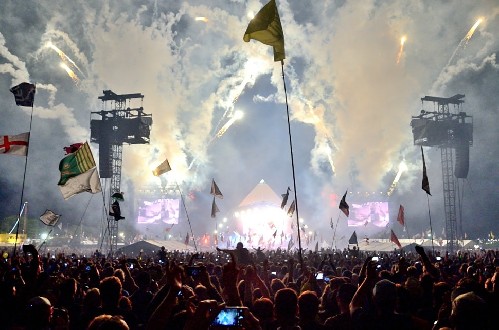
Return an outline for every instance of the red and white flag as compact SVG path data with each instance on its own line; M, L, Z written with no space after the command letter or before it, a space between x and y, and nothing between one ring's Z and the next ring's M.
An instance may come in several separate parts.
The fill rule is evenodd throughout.
M394 232L393 231L392 229L391 231L391 235L390 240L400 248L402 248L401 244L398 239Z
M27 155L29 140L29 133L24 133L16 135L10 135L0 136L0 153L15 155L21 156L25 156Z

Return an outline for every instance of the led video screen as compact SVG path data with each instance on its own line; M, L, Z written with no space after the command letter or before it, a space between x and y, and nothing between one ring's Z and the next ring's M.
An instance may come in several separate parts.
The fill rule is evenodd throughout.
M139 202L138 209L138 214L137 223L140 224L178 224L179 216L180 199L156 199L150 198L152 199L143 199Z
M373 226L380 227L386 227L389 222L389 209L388 202L366 202L368 203L356 204L352 204L350 207L350 215L348 219L348 226L355 227L364 226L369 227Z

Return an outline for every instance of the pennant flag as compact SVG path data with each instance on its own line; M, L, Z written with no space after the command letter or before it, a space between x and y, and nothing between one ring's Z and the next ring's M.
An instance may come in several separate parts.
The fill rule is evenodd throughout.
M356 232L354 231L350 238L349 239L348 244L353 244L358 245L358 241Z
M111 205L111 210L109 211L109 215L114 217L115 220L118 221L126 218L122 216L121 217L121 212L119 203L118 201L114 201Z
M392 229L391 231L391 235L390 240L400 248L402 248L401 244L398 239L394 232L393 231Z
M427 194L431 196L429 182L429 178L428 180L427 174L424 156L423 149L421 145L421 150L423 165L423 173L422 184L422 188Z
M186 247L189 243L190 237L189 238L189 233L187 233L185 239L184 244L185 242Z
M0 137L0 153L22 156L26 156L28 151L29 139L29 133L21 133L23 134L13 135L9 136L7 135Z
M171 170L171 168L168 159L167 159L152 171L154 176L159 176Z
M61 216L57 214L52 211L47 209L39 218L45 225L50 226L55 226L59 220Z
M401 204L399 207L398 217L397 215L397 221L403 226L405 226L405 217L404 208Z
M14 94L15 100L16 105L21 106L33 107L35 92L36 94L36 86L33 84L25 82L24 82L20 84L9 89Z
M295 211L295 206L296 208L295 201L294 199L287 212L288 217L289 216L292 217Z
M285 205L286 206L289 196L290 189L288 186L286 193L281 195L282 197L281 209L284 209Z
M65 151L66 155L76 152L82 145L83 147L83 143L74 143L67 147L64 147L63 150Z
M212 179L212 181L210 193L212 195L215 197L217 197L223 199L223 196L214 179Z
M262 8L250 22L243 37L244 42L248 42L252 39L259 41L262 43L273 47L274 55L274 61L281 61L285 59L284 40L283 32L277 7L275 0L271 0Z
M349 206L346 202L346 199L347 191L346 191L340 202L339 207L339 208L348 218L349 214Z
M215 197L214 195L211 209L211 217L214 218L216 217L216 213L220 211L217 206L215 201Z
M102 191L100 180L92 153L87 142L85 142L77 151L66 156L62 159L59 165L61 176L58 184L64 199L67 199L78 193L85 192L97 193Z
M314 251L315 251L316 254L318 251L318 242L316 242Z
M275 239L277 234L277 230L276 229L273 235L274 239Z

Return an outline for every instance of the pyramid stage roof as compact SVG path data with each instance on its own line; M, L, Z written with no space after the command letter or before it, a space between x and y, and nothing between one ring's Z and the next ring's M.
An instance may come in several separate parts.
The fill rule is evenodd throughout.
M281 203L281 197L273 191L271 187L262 179L253 189L241 202L237 208L242 208L251 206L257 204L273 204L279 207Z

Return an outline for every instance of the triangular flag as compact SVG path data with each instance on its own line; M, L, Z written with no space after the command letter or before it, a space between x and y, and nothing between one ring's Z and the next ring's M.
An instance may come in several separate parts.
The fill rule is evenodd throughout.
M20 84L9 89L14 94L15 100L16 105L21 106L33 107L35 92L36 94L36 86L33 84L25 82L24 82Z
M294 199L287 212L288 217L289 216L292 217L295 211L295 206L296 208L295 201Z
M284 209L285 205L286 206L289 196L290 189L288 186L286 193L281 195L282 196L281 209Z
M159 176L171 170L171 168L168 159L167 159L152 171L154 176Z
M317 253L318 251L318 242L316 242L314 252Z
M356 232L354 231L349 240L348 244L353 244L358 245L358 241Z
M217 206L215 201L215 197L214 195L213 199L211 211L211 217L214 218L216 217L216 213L220 211Z
M421 145L421 150L423 166L423 173L422 184L422 188L427 194L431 196L429 182L429 178L428 180L426 168L424 155L422 146Z
M400 248L402 248L401 244L398 239L394 232L393 231L392 229L391 231L391 235L390 240Z
M45 225L50 226L55 226L59 220L61 216L57 214L52 211L47 209L39 218Z
M346 199L347 191L346 191L340 202L339 207L339 208L348 218L349 214L349 206L346 202Z
M212 179L212 181L210 193L212 195L215 197L217 197L223 199L223 196L214 179Z
M399 207L398 217L397 215L397 221L403 226L405 226L405 219L404 208L401 204Z
M29 142L29 133L23 133L16 135L10 135L0 136L0 153L12 155L25 156L27 155Z
M283 32L277 7L275 0L271 0L262 8L250 22L243 37L244 42L248 42L252 39L259 41L262 43L273 47L274 55L274 61L281 61L285 59L284 40Z
M277 234L277 230L276 229L273 235L274 239L275 239Z

